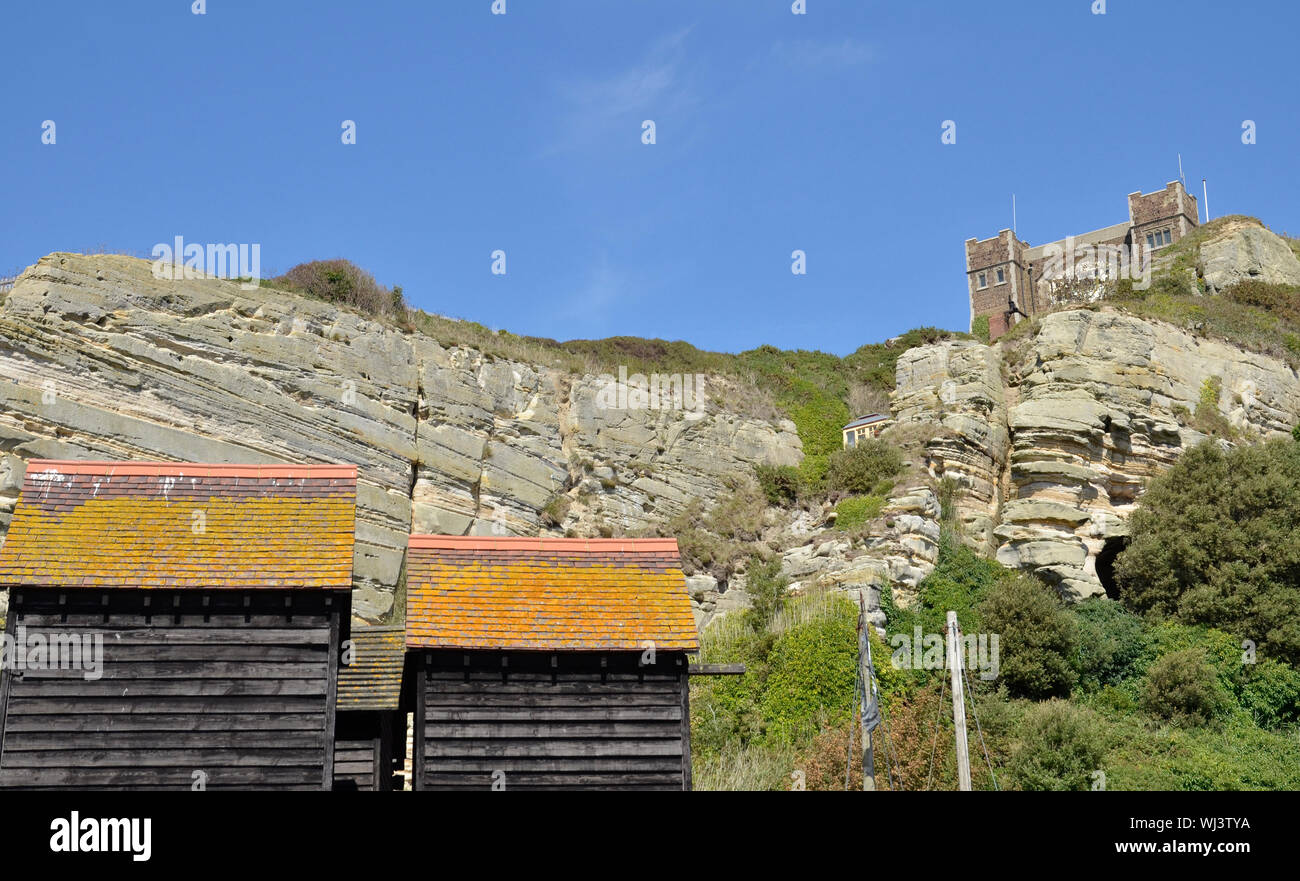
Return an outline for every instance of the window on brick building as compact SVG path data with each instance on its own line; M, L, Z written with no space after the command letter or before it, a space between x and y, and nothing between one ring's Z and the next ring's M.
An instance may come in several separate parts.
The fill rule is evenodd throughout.
M977 278L977 284L978 288L982 289L988 287L987 280L987 275L983 272L979 272Z
M1004 270L999 268L996 271L997 284L1001 284L1005 283L1005 277Z
M1154 249L1162 247L1171 243L1171 229L1164 229L1147 235L1148 248Z

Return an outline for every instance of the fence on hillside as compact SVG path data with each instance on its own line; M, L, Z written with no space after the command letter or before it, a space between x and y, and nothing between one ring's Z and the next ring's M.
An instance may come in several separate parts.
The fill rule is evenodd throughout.
M16 280L16 275L12 276L8 276L0 277L0 292L7 291L12 288Z

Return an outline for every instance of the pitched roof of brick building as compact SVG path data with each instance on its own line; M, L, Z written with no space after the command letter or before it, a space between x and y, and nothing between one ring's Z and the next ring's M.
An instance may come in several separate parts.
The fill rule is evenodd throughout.
M698 651L698 638L675 539L564 539L560 538L428 536L414 535L409 542L406 646L420 648L545 650L642 650L648 640L659 650Z
M0 587L31 586L109 588L303 588L350 589L352 579L356 484L356 466L226 465L35 460L28 462L21 494L0 556Z
M399 708L404 656L404 628L400 626L381 627L352 627L350 638L352 643L351 663L340 667L336 704L339 710L381 710Z

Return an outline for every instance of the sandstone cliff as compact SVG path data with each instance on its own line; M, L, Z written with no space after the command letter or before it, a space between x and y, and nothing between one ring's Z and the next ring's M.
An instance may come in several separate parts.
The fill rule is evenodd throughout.
M1107 566L1127 535L1126 521L1146 481L1207 436L1188 423L1209 390L1213 409L1245 440L1289 432L1300 416L1300 387L1295 370L1282 361L1190 334L1173 326L1102 310L1081 309L1045 315L1037 332L1021 340L988 346L972 342L943 343L912 350L901 356L893 408L901 422L935 423L943 428L926 446L927 467L935 478L952 477L962 492L956 504L968 539L1006 565L1033 570L1074 599L1103 593Z
M53 254L27 270L0 302L0 536L7 527L27 458L153 459L226 462L346 462L360 465L353 612L370 621L385 620L391 612L408 532L538 534L547 502L564 493L573 499L563 523L552 531L594 535L603 523L628 531L669 518L693 498L713 498L728 474L751 471L753 463L796 464L803 454L792 422L772 424L711 406L700 419L673 409L611 410L597 406L598 377L575 377L546 366L495 359L473 349L446 347L419 333L406 333L326 303L220 280L159 281L146 261L126 257Z
M723 385L702 415L671 409L611 409L600 406L601 379L548 365L505 359L401 330L323 302L221 280L159 281L147 262L124 257L53 254L26 271L0 301L0 539L29 458L155 459L230 462L350 462L360 465L354 612L368 621L388 620L399 588L406 536L410 531L461 534L624 534L663 524L697 499L709 503L723 495L729 478L760 463L797 464L803 455L793 423L734 413ZM895 440L905 447L913 464L865 536L828 529L825 510L767 511L762 544L782 554L782 568L796 590L818 584L865 592L878 625L880 590L887 584L905 605L938 558L941 489L955 489L955 518L966 541L1005 564L1037 572L1074 599L1103 592L1109 563L1124 541L1128 516L1148 479L1206 436L1195 428L1206 405L1243 440L1288 431L1300 416L1300 382L1288 363L1172 326L1093 306L1043 316L1034 330L990 347L968 339L918 346L899 356L892 404ZM1229 231L1233 249L1208 241L1199 252L1207 281L1290 272L1288 256L1240 224ZM746 604L743 573L722 584L702 572L687 580L701 621Z

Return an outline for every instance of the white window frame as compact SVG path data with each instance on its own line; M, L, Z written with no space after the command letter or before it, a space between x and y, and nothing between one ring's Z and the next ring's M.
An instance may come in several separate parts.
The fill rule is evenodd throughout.
M1005 271L1001 268L995 269L997 281L996 284L1001 285L1006 283Z
M987 272L977 272L977 289L984 289L988 287L987 278Z

